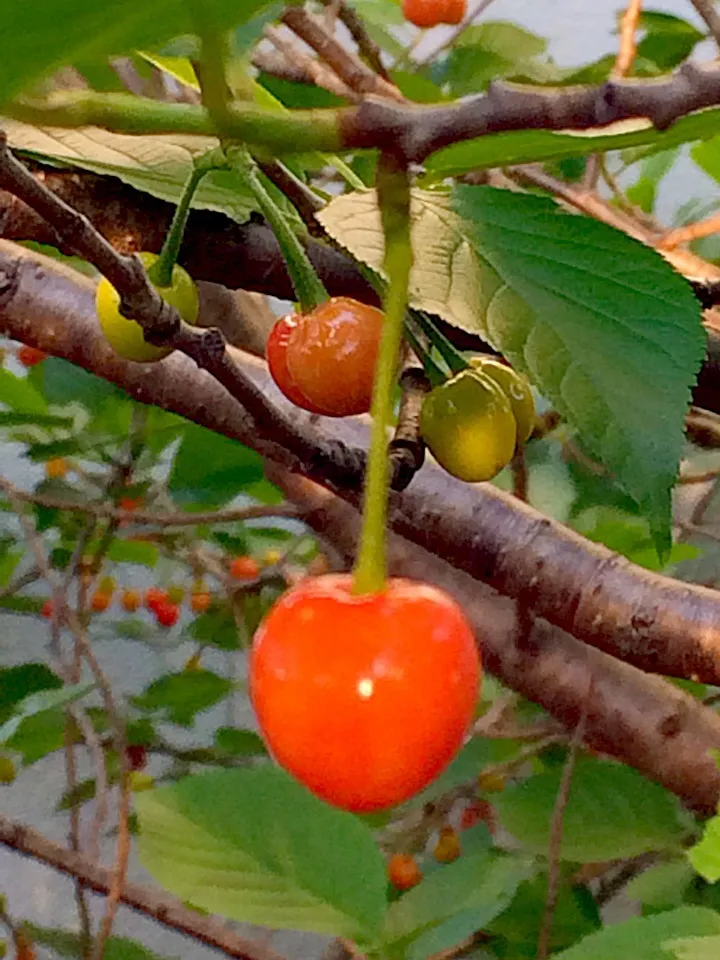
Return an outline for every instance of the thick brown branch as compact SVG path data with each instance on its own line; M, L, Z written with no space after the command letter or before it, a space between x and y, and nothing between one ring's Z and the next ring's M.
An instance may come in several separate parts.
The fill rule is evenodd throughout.
M666 680L651 676L584 645L542 619L535 619L529 632L521 632L517 604L499 596L497 592L401 537L392 536L389 541L389 565L392 574L434 582L454 595L473 621L486 667L515 690L539 704L572 731L586 712L585 744L628 763L681 797L689 807L713 813L720 790L720 771L708 751L720 742L720 717ZM349 560L353 558L360 525L359 512L319 487L273 468L269 476L304 513L305 520Z
M171 929L239 960L286 960L283 956L267 947L240 935L218 920L188 908L181 902L147 886L125 882L120 898L122 903ZM82 882L84 886L104 895L108 894L112 881L112 871L50 840L38 831L0 815L0 844L21 854L43 863Z
M463 484L432 465L425 465L406 492L391 496L389 522L394 530L508 596L518 599L529 609L578 638L644 670L720 683L720 593L641 570L600 545L594 544L492 486ZM92 283L55 265L10 244L0 242L0 328L11 336L68 359L123 387L136 399L164 407L256 449L271 460L321 482L355 505L359 502L367 431L362 421L312 418L283 402L260 361L233 350L233 357L269 402L283 410L309 454L305 460L275 441L267 427L254 421L216 382L195 369L190 361L177 354L153 366L127 363L114 355L101 336L94 313Z

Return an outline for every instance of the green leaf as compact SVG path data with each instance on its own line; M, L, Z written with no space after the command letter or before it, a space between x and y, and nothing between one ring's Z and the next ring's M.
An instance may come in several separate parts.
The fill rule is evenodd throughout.
M413 195L413 241L416 259L411 278L410 304L438 315L455 326L480 334L532 380L579 431L589 453L601 462L638 504L649 521L659 550L669 548L671 491L684 441L684 419L692 385L704 355L705 341L699 306L687 282L654 251L602 223L564 213L549 199L490 188L460 186L451 198L443 192L415 191ZM331 235L361 260L380 271L384 245L375 192L367 190L336 198L318 217Z
M476 252L482 273L482 307L486 337L518 367L528 373L539 388L580 431L587 446L637 502L649 520L660 553L670 547L670 495L684 443L684 419L695 378L704 354L705 339L698 304L687 282L656 253L622 233L592 220L561 213L552 201L485 188L458 187L454 207L465 220L463 234Z
M55 711L80 699L94 688L94 684L77 684L64 686L60 689L44 690L25 697L18 705L13 715L0 726L0 742L7 742L12 740L26 721L38 714Z
M643 120L622 121L605 127L558 133L551 131L520 131L489 135L445 148L432 155L425 164L429 180L438 181L481 169L535 162L545 162L575 156L582 156L640 146L651 146L654 150L663 151L687 142L707 139L716 135L720 118L720 109L712 108L683 117L665 131L659 133L650 122Z
M63 687L63 681L46 666L41 663L27 663L22 665L0 669L0 722L4 722L13 712L16 705L32 694L48 690L57 690Z
M454 97L476 94L487 87L490 81L522 73L526 76L538 80L557 74L556 70L547 75L543 69L544 65L534 63L536 58L546 51L547 41L514 23L501 21L488 21L465 29L459 39L453 46L445 62L434 71L435 80L448 85Z
M192 638L205 645L212 646L225 650L237 650L240 646L240 641L237 624L234 616L226 605L197 616L190 626L188 631Z
M668 941L683 937L696 937L717 935L720 931L720 913L700 907L680 907L671 911L647 917L635 918L610 926L588 936L567 950L555 955L555 960L609 960L613 958L630 957L634 960L668 960Z
M131 563L145 566L152 569L157 565L159 558L159 548L154 544L141 540L119 539L115 538L112 542L107 553L109 559L118 563Z
M237 921L346 937L372 944L380 931L386 908L384 862L369 829L353 816L325 805L277 768L267 765L250 769L234 770L187 778L174 785L136 796L141 831L139 847L142 863L165 888L193 905Z
M637 46L636 57L650 61L662 72L670 72L689 57L696 45L705 39L705 35L693 25L680 18L664 12L647 10L640 13L639 26L646 34Z
M720 955L720 936L699 937L693 936L688 938L670 941L664 944L665 949L671 951L676 960L716 960Z
M102 4L91 0L35 0L32 4L3 4L0 8L0 35L13 38L0 63L0 87L2 101L7 101L59 67L77 62L97 62L112 54L117 55L156 46L173 37L194 32L193 7L182 0L156 0L150 16L146 0L106 0ZM233 0L203 0L203 14L225 27L245 22L270 4L272 0L243 0L242 5Z
M96 127L69 129L46 127L39 128L13 120L3 120L2 125L6 129L9 143L20 153L42 162L74 167L116 177L126 184L167 202L178 203L194 159L218 144L213 138L194 136L138 136L113 133ZM192 201L193 208L219 211L241 223L246 221L255 207L252 197L229 171L211 171L203 179Z
M226 755L237 756L267 756L267 750L261 737L253 731L231 727L220 727L215 731L214 742L218 752Z
M655 909L667 909L678 906L682 903L686 889L694 878L694 871L685 857L651 866L630 882L624 890L629 900L636 900Z
M86 953L86 945L79 934L53 928L43 927L24 921L23 926L28 930L34 943L51 949L53 953L61 957L81 959ZM169 960L134 941L123 937L110 937L106 943L103 952L103 960Z
M177 673L167 674L155 681L140 695L133 698L134 705L143 710L164 710L171 722L184 726L191 726L197 714L213 706L229 694L234 685L228 680L208 670L189 670Z
M535 957L535 947L543 920L548 894L548 878L546 874L540 874L531 880L521 884L510 906L487 925L487 933L506 942L509 948L507 952L498 950L498 956L525 956L523 948L532 943L531 957ZM561 877L553 919L550 941L551 951L557 951L567 947L601 927L599 912L591 894L587 888L572 886L569 877Z
M107 404L130 406L130 402L126 394L115 385L61 358L49 357L42 365L40 375L44 395L49 403L55 405L65 405L73 403L79 403L94 411L98 408Z
M637 181L625 190L627 198L647 213L651 213L655 205L658 187L660 182L673 166L679 155L679 147L669 150L660 152L644 159L640 167L640 175Z
M191 424L187 428L175 458L169 480L169 491L180 503L199 502L216 505L225 504L250 484L263 480L263 460L257 453L238 443L197 425Z
M686 832L677 801L668 791L646 779L634 769L612 762L581 756L577 760L573 774L568 802L563 815L562 859L580 863L624 859L652 850L677 850ZM494 798L494 806L503 826L530 852L547 855L551 820L563 771L560 767L508 787Z
M711 883L717 882L720 878L720 815L716 815L705 823L704 833L700 841L688 851L688 857L694 869L706 880Z
M408 960L420 960L453 946L483 927L504 910L512 900L520 884L532 871L532 862L487 851L464 856L453 863L435 871L414 888L392 904L388 911L384 939L392 954L401 949Z
M27 414L42 415L47 412L47 403L41 392L36 388L28 377L21 377L14 374L4 368L0 368L0 394L2 404L18 414Z

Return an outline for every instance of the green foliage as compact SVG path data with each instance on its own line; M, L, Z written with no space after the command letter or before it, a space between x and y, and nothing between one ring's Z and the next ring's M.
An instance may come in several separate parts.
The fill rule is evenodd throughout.
M669 548L670 494L683 444L683 423L692 384L703 355L704 343L699 307L687 284L656 253L598 222L561 213L549 200L490 188L458 186L451 200L442 192L417 191L414 197L413 236L416 259L411 282L411 303L463 329L478 332L532 380L579 431L582 441L640 506L649 521L660 553ZM382 258L382 236L373 192L337 198L319 217L331 234L360 259L379 271Z
M677 802L673 796L632 769L619 764L580 756L574 770L567 806L563 815L562 860L582 862L599 862L629 857L657 849L678 850L686 831ZM562 766L507 788L496 798L495 805L502 824L527 851L539 854L548 854L550 824L562 774Z
M709 882L714 883L720 880L720 816L715 816L706 823L702 838L688 853L689 860L696 871Z
M362 943L374 943L385 915L385 877L382 859L369 830L351 815L327 807L275 767L265 766L251 770L229 771L188 778L175 785L140 795L136 801L141 826L140 853L144 865L166 888L197 906L239 921L350 937Z
M435 872L391 906L388 912L384 936L386 947L392 955L400 955L410 960L420 960L451 947L487 925L510 904L519 886L532 872L532 861L501 855L486 850L476 854L470 854Z
M630 956L635 960L667 960L671 942L686 937L716 936L720 930L720 915L713 911L696 907L680 907L674 910L655 916L633 919L608 927L583 939L576 945L556 955L559 960L608 960L615 957Z
M133 703L139 709L151 711L164 711L170 721L182 726L191 726L197 714L210 708L225 698L232 688L232 682L208 670L186 670L178 673L168 673L152 683L145 692L133 698Z

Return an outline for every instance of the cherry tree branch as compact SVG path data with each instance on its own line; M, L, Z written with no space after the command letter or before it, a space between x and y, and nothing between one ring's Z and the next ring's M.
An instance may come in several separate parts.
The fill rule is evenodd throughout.
M188 908L178 900L147 886L125 881L119 896L119 901L136 911L152 918L163 925L238 960L285 960L285 958L268 947L238 934L228 926L214 918ZM113 871L50 840L34 829L12 820L0 814L0 844L22 855L41 862L80 881L86 887L104 895L109 894L113 881Z
M720 593L678 581L639 568L599 544L595 544L489 484L467 485L431 464L425 465L405 492L391 495L388 522L396 532L482 581L583 641L647 671L720 683ZM116 356L103 339L95 317L93 286L86 278L5 242L0 242L0 326L8 335L65 358L124 388L134 399L161 406L253 448L270 460L319 482L355 505L360 501L368 429L362 420L313 418L284 401L270 379L263 362L230 348L234 361L268 403L290 422L309 454L305 458L276 440L267 424L257 421L218 384L178 353L155 365L131 364Z
M494 82L485 94L442 105L405 104L391 99L369 96L357 106L339 109L298 110L276 114L240 100L230 105L225 130L226 136L274 151L277 155L315 150L333 152L360 148L390 150L404 163L420 163L440 148L493 133L521 130L584 130L630 119L646 118L659 130L665 130L682 116L720 103L720 68L716 63L703 64L687 61L671 74L649 80L611 78L601 85L552 88ZM64 127L97 126L120 133L151 134L184 133L215 136L214 122L203 105L168 103L122 94L100 94L90 91L61 91L44 101L15 101L4 108L7 115L27 123ZM358 58L361 69L367 69Z
M473 623L485 667L515 691L541 705L571 732L585 715L583 738L587 745L631 765L679 796L688 806L699 811L714 812L720 792L720 772L709 751L720 742L720 717L712 710L662 678L651 676L585 645L541 618L533 617L527 630L527 610L400 536L392 535L388 542L390 574L432 582L454 595ZM317 486L274 466L269 471L270 479L303 511L305 522L334 546L350 563L353 559L361 522L357 509Z

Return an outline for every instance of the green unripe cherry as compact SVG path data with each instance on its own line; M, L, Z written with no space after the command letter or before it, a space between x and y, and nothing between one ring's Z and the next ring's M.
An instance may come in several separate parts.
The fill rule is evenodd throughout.
M474 370L468 368L434 389L426 397L421 411L420 426L421 434L428 448L437 461L452 475L467 482L479 482L492 479L512 458L516 446L517 427L509 399L502 388L493 380Z
M471 367L495 381L507 395L517 423L517 445L523 445L531 436L535 425L536 415L535 405L529 381L523 376L519 374L511 367L489 357L476 357L469 360Z
M120 297L116 290L106 278L101 278L96 293L96 308L99 321L105 337L118 355L136 362L157 362L170 354L173 348L156 346L145 341L142 326L134 320L124 317L120 312ZM199 302L197 288L193 280L183 268L176 264L173 268L171 287L161 287L154 285L164 300L176 308L185 321L192 324L196 321L199 311ZM147 271L158 259L158 255L146 252L138 254Z

